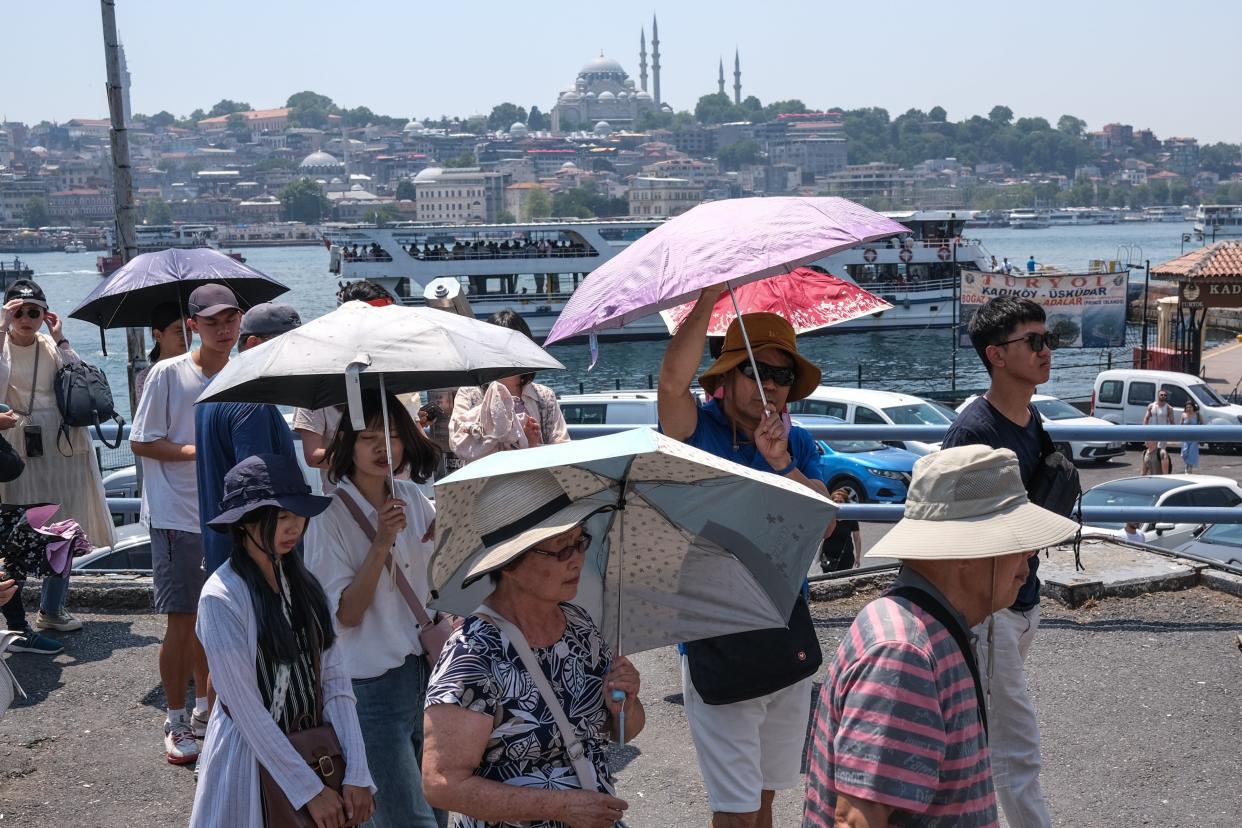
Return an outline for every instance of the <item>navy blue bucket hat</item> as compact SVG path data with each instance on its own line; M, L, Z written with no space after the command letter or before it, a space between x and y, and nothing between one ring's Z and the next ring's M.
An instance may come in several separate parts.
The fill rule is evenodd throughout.
M332 498L313 495L296 461L280 455L262 454L243 459L225 475L221 514L207 523L215 530L225 532L233 525L243 520L246 515L259 508L274 506L306 518L318 515L330 505Z

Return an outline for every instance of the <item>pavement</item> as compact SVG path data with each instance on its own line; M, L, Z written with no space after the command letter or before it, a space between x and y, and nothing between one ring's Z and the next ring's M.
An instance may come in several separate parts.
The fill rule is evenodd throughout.
M1226 398L1237 390L1242 381L1242 342L1229 342L1205 351L1202 355L1201 376L1217 393Z

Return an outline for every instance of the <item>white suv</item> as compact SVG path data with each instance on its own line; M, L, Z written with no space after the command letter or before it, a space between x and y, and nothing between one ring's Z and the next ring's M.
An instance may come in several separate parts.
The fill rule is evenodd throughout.
M894 392L844 387L820 386L805 399L789 404L791 414L808 414L838 417L845 422L864 425L950 425L956 415L951 409L915 396ZM885 444L921 455L939 450L940 442L885 440Z
M561 396L558 401L566 423L570 425L614 425L653 426L658 423L657 392L653 390L626 390L611 392L570 395Z

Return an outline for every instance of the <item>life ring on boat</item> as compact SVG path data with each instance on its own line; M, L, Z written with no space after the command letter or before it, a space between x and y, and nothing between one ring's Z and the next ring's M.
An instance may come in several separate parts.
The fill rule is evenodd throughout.
M950 247L945 245L938 248L937 257L943 262L947 262L951 257L952 253Z
M899 256L900 260L905 263L908 263L912 261L913 255L912 251L908 248L905 248L900 251Z
M868 263L872 263L876 261L877 257L877 251L873 248L865 248L863 255L864 260Z

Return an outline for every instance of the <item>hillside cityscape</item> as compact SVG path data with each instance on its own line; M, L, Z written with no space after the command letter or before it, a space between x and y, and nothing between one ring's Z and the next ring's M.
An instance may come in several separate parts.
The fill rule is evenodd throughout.
M550 217L674 216L703 201L766 194L839 195L879 210L928 209L999 211L1026 208L1089 207L1135 212L1154 205L1242 204L1242 147L1224 142L1202 145L1192 136L1159 136L1150 129L1116 122L1098 126L1068 113L1053 124L1043 117L1022 117L1004 105L956 121L940 106L893 115L883 108L840 109L792 99L766 103L744 92L741 54L720 62L716 88L693 103L661 99L658 24L653 20L650 56L645 28L640 35L637 80L621 62L600 54L586 61L564 90L531 92L545 105L499 102L486 114L410 118L378 114L365 106L346 108L313 90L293 93L282 104L225 99L186 114L129 112L130 68L123 67L126 118L133 160L135 195L144 224L209 223L226 228L221 240L313 243L318 237L308 227L328 222L432 221L504 223ZM114 217L108 119L75 118L63 123L0 123L0 228L0 250L35 250L48 240L16 229L109 227Z

